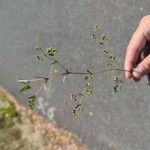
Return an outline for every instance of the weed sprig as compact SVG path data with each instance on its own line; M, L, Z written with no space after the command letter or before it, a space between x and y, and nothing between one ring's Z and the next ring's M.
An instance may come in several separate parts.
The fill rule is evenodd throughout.
M67 76L70 75L79 75L84 78L82 79L86 82L85 83L81 92L74 94L75 93L70 94L70 98L71 102L75 102L79 103L73 108L72 113L75 118L80 115L80 113L84 111L85 109L83 105L82 104L83 98L93 93L93 85L92 80L94 76L98 74L102 74L107 72L112 73L110 72L127 71L131 71L129 70L125 70L120 68L117 62L115 55L107 49L105 47L105 42L111 38L108 34L102 33L98 25L95 25L90 28L90 37L95 40L98 44L102 46L102 52L103 52L105 56L105 60L104 61L106 66L104 70L95 71L87 69L88 70L82 71L73 71L68 68L61 62L55 58L55 56L58 52L57 48L52 47L44 48L42 47L40 42L38 42L34 45L34 49L36 52L36 57L37 61L45 61L47 58L49 61L49 65L58 65L63 71L53 75L54 76L37 76L36 78L28 80L21 78L20 77L17 81L21 83L21 87L20 92L25 92L31 89L31 83L36 82L40 82L40 85L36 92L32 95L28 97L28 105L32 110L35 106L37 98L37 96L41 90L42 90L44 85L48 83L48 81L52 79L53 78L57 78L61 76L63 76L63 82L65 82ZM113 84L113 88L116 93L122 89L123 80L121 79L117 76L113 76L112 82Z

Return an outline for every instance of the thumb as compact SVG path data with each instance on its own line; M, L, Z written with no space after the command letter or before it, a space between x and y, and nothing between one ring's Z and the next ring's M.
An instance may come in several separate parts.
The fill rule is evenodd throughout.
M139 79L143 76L149 73L150 71L150 54L142 60L138 65L137 67L133 69L133 77Z

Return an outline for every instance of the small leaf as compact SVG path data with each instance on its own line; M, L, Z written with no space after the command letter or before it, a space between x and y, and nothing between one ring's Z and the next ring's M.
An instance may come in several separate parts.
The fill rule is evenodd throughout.
M123 83L123 80L119 79L118 77L114 77L113 82L114 83Z
M37 50L41 49L40 43L38 41L35 45L35 49Z
M41 57L37 55L36 57L38 62L39 60L40 62Z
M19 92L24 92L32 88L31 87L29 84L31 82L27 81L29 82L23 82L26 80L22 80L21 84L23 85L21 85L22 87Z
M103 52L107 54L109 53L109 51L105 49L103 49Z
M109 39L110 37L110 36L105 34L101 34L99 37L99 39L100 39L104 41Z
M73 114L74 119L75 118L80 115L80 113L84 111L84 107L80 104L78 104L74 109L72 112Z
M92 29L93 32L97 31L99 28L97 24L93 26Z
M57 49L50 47L51 48L47 48L48 55L53 56L57 53Z
M73 102L77 100L77 96L73 94L71 94L70 97L71 101L73 101Z
M37 97L35 96L37 95L33 95L29 97L28 100L28 104L31 110L32 109L35 107L35 102Z
M84 89L86 93L86 94L90 94L94 91L93 90L91 85L88 81L85 86L85 89Z
M119 85L114 86L114 90L116 94L119 90L120 92L122 88L122 85L121 85L117 84Z
M121 91L122 87L123 80L119 79L118 77L114 77L113 81L114 89L115 93L119 91Z
M19 92L24 92L32 88L28 85L25 85L25 86L21 88Z
M91 37L94 39L96 39L96 35L93 33L92 32Z
M43 57L38 55L36 57L37 61L42 61L43 59Z
M114 88L115 93L117 93L117 87L115 85Z
M111 64L108 60L107 60L105 60L105 63L107 67L112 65Z
M109 59L114 60L115 60L115 55L113 54L109 54L108 57Z

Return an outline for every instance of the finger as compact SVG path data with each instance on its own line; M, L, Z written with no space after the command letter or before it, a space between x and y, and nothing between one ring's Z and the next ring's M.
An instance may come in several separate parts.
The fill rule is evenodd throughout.
M141 53L137 59L136 63L133 65L132 72L133 74L133 69L141 62L142 58L141 57ZM140 80L139 78L134 78L136 77L132 76L134 81L137 82L141 81Z
M133 71L133 77L139 79L143 76L149 73L150 73L150 53L148 56L143 59Z
M131 39L127 48L125 59L125 63L124 64L125 70L129 70L125 72L125 75L127 79L129 79L133 77L132 74L132 72L128 72L131 70L132 70L132 69L136 63L140 53L143 49L146 43L146 39L143 33L142 26L142 24L140 24L137 29L134 33Z

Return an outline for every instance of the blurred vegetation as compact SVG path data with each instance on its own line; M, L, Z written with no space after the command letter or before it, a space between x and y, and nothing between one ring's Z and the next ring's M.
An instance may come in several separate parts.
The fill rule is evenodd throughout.
M86 146L82 144L80 139L75 135L68 131L57 127L55 122L53 121L49 121L37 114L31 110L25 108L19 104L17 102L14 97L5 90L4 89L0 87L0 150L65 150L87 150Z
M20 122L20 116L18 112L17 111L15 104L14 104L7 99L8 98L0 94L0 149L3 150L15 150L19 149L23 150L27 149L31 147L32 146L25 141L26 140L21 139L21 131L14 126L16 124Z

